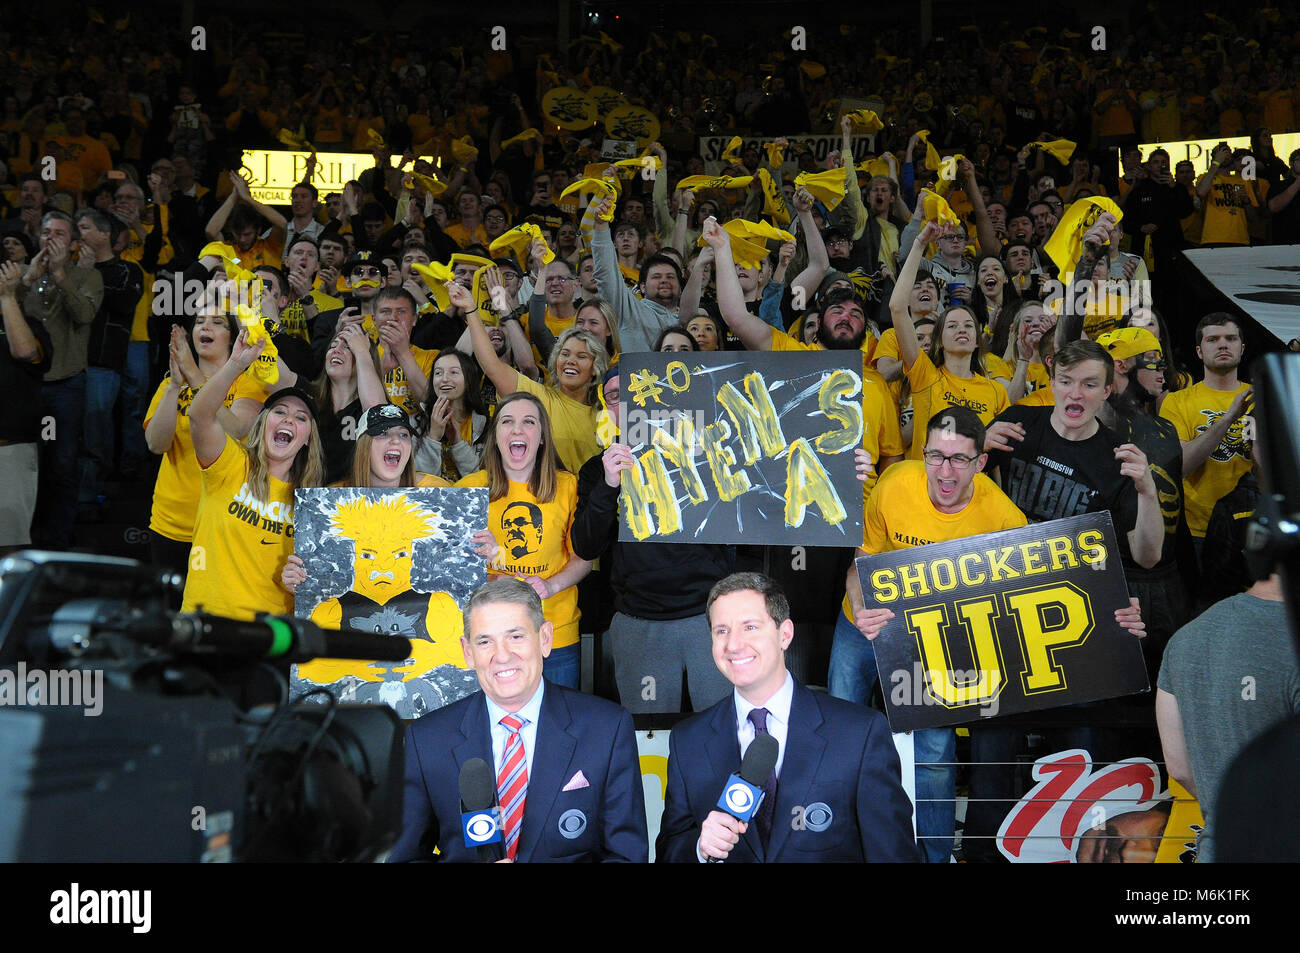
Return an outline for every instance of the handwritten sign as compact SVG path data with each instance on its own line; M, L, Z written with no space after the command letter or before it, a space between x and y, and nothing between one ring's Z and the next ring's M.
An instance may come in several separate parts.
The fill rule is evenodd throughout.
M861 538L861 493L853 452L863 441L860 364L858 352L702 352L625 355L623 359L624 440L632 446L636 465L622 475L620 540L854 547Z

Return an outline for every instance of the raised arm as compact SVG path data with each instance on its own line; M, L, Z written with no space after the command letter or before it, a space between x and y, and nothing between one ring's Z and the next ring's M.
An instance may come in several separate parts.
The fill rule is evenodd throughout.
M889 301L889 305L904 370L910 368L920 355L920 347L909 309L911 291L917 276L922 255L927 244L939 235L941 228L937 222L927 222L914 241L903 263Z
M691 267L679 301L679 313L687 323L698 309L704 288L707 284L709 270L714 260L713 250L711 246L706 246L695 259Z
M816 227L812 215L813 198L805 188L800 187L795 193L794 204L805 241L808 254L808 262L804 269L791 281L791 289L802 287L805 292L805 301L811 302L830 266L827 250L820 232Z
M730 237L711 215L704 223L703 234L706 241L713 250L716 267L716 279L719 307L723 318L748 350L770 350L773 331L772 327L748 311L736 272L730 245Z
M974 166L968 159L963 158L959 163L958 174L965 186L965 190L973 209L979 246L982 253L997 254L1001 248L1001 243L987 212L987 208L979 189Z
M220 455L225 444L227 432L218 419L219 410L223 408L226 395L239 377L252 363L265 347L267 339L263 338L254 346L248 345L247 330L241 330L239 337L234 344L229 359L208 380L194 397L188 412L195 455L201 468L209 467Z
M465 312L474 353L479 365L500 394L505 395L518 389L519 372L499 358L496 354L483 324L477 307L470 292L453 280L446 283L451 303Z

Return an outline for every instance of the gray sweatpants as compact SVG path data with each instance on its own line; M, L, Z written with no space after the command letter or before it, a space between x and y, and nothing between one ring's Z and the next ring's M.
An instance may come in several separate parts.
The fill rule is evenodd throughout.
M732 691L732 686L718 670L712 658L708 621L704 614L673 620L647 620L619 613L614 614L607 635L614 660L616 680L622 705L632 713L678 712L683 710L681 690L682 672L686 671L692 709L698 712L710 707Z

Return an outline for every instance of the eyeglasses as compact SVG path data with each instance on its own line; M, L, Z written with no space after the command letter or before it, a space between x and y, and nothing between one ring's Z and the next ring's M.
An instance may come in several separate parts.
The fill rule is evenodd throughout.
M353 269L351 273L353 277L359 276L362 277L380 277L382 273L379 268L373 267L364 267L360 266Z
M924 450L922 455L927 466L937 469L941 468L945 462L950 463L955 470L967 470L978 458L960 454L946 455L936 450Z
M563 284L575 279L567 276L550 276L544 279L545 284Z

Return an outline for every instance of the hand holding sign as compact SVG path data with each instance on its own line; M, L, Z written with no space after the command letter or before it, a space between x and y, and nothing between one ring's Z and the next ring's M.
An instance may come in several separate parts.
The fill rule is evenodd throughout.
M602 461L606 484L612 488L618 489L621 482L621 472L632 469L633 463L633 456L630 448L625 444L613 443L603 452Z

